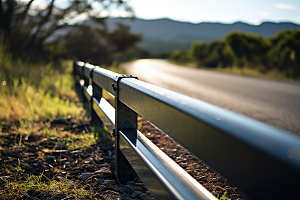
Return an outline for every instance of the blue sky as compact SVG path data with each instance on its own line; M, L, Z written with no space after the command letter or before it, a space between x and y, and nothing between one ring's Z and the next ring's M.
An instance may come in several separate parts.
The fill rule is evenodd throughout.
M265 21L278 22L292 22L300 24L300 0L124 0L132 7L137 18L148 19L168 18L173 20L196 23L205 22L212 22L231 23L239 21L257 25ZM126 12L118 10L112 10L109 12L101 12L102 17L109 15L114 17L121 16L129 16ZM48 4L49 0L37 0L33 3L40 8L44 7ZM71 0L60 0L55 3L60 6L62 6ZM86 15L78 16L79 20L86 18ZM95 6L97 11L101 11L100 7Z
M204 22L213 22L232 23L237 21L241 21L253 24L258 24L265 21L279 22L286 21L300 24L300 0L287 0L283 1L265 0L224 0L222 1L210 0L140 0L127 0L134 10L136 17L144 19L171 18L170 19L195 23Z

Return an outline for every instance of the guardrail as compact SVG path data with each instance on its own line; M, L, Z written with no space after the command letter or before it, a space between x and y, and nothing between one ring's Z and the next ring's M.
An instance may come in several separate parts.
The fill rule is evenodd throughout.
M232 182L253 199L299 199L300 177L300 138L283 131L251 119L181 94L158 87L139 80L131 75L122 75L87 63L76 61L74 65L74 73L79 76L78 79L87 100L91 105L92 111L92 123L98 125L104 124L115 138L116 169L115 173L117 178L120 182L126 182L133 179L138 175L156 199L213 199L216 198L181 168L141 133L137 129L137 113L181 144ZM103 88L115 97L115 108L108 103L102 96Z

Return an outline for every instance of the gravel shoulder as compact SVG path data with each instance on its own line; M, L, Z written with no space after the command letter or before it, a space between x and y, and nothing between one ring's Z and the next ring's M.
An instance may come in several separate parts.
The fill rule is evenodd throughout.
M249 200L251 199L241 191L228 180L213 169L201 160L195 156L185 148L167 135L159 131L154 127L145 119L139 116L138 123L140 128L139 130L143 133L158 147L172 159L187 172L194 178L203 186L215 196L219 198L223 197L224 199L239 200Z
M91 145L86 148L69 150L68 145L68 138L59 136L45 137L41 135L33 134L25 135L17 131L16 123L3 127L0 136L0 199L45 199L49 200L60 199L144 199L148 200L153 198L141 180L137 176L134 180L124 184L118 184L114 174L115 166L114 145L112 141L108 139L102 140ZM226 179L167 135L159 131L146 120L139 116L138 121L139 130L143 133L156 145L216 197L235 200L250 199L240 191ZM90 132L92 128L88 121L73 121L70 119L59 117L51 122L30 122L32 126L41 129L47 127L60 133L79 136L72 139L74 143L85 132ZM31 182L34 178L39 179L39 182Z
M3 129L0 136L1 142L0 150L1 155L0 166L0 199L47 199L51 200L60 199L146 199L153 199L147 189L137 176L136 179L125 184L118 184L113 173L115 168L114 153L114 144L109 140L100 141L86 149L72 150L68 150L66 144L58 137L52 137L48 138L36 136L22 137L22 134L11 133L13 125ZM50 128L58 128L69 131L72 134L80 134L79 126L69 125L62 123L57 123ZM90 129L88 123L83 123L87 126L81 126L82 130L86 129Z

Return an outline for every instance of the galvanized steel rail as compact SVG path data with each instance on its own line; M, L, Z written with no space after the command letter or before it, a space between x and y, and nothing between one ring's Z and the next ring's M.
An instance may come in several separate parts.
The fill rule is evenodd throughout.
M97 125L104 124L115 137L116 175L120 182L124 182L134 179L137 174L143 181L154 197L158 199L215 199L211 194L143 135L137 129L137 114L142 116L161 130L169 135L231 181L253 199L298 199L300 184L300 138L273 127L209 104L150 84L139 80L135 77L130 75L123 75L95 66L77 61L74 64L74 73L79 76L78 79L87 100L91 104L92 112L92 123ZM115 96L115 108L110 105L102 96L102 88Z

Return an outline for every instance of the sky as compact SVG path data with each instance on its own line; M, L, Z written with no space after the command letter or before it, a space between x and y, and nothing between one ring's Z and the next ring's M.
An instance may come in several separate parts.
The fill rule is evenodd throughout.
M131 5L137 18L148 19L168 18L174 20L194 23L207 22L212 22L231 23L240 21L252 24L259 24L266 21L279 22L292 22L300 24L300 0L283 0L279 1L273 0L175 0L128 0L127 2Z
M300 0L125 0L133 9L134 13L137 18L146 19L152 19L167 18L178 21L195 23L210 22L233 23L239 21L251 24L258 25L263 22L269 21L270 22L292 22L300 25ZM114 9L109 12L101 12L102 17L109 15L115 17L125 17L129 15L124 11ZM37 0L33 3L40 8L45 7L49 4L49 0ZM73 0L56 0L57 4L63 7L67 2ZM86 14L78 17L80 19L86 19ZM100 12L101 8L99 6L98 11Z

